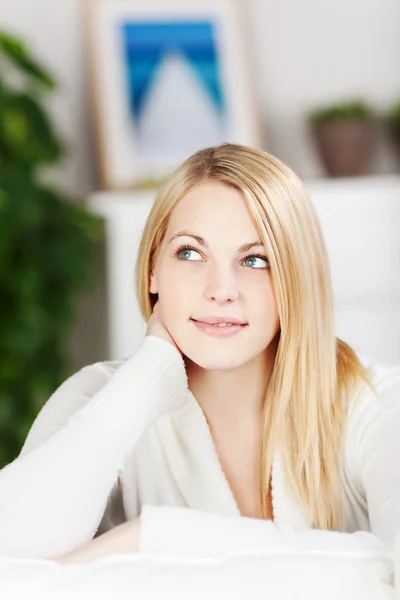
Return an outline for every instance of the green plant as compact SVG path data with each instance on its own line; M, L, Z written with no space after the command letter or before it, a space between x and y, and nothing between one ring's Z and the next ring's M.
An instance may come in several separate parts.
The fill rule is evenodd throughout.
M374 111L367 103L361 100L350 100L342 103L336 103L317 108L310 112L308 117L310 124L317 125L330 122L357 121L364 121L371 120L374 116Z
M389 111L387 117L387 122L390 128L399 133L400 133L400 100L396 101Z
M72 201L55 186L44 182L43 168L60 163L65 152L45 106L45 95L57 87L51 75L35 60L21 40L0 30L0 317L0 467L8 463L17 456L34 418L43 404L66 377L68 359L66 349L66 341L72 323L77 292L84 290L91 280L93 243L102 232L100 220L92 215L81 205Z

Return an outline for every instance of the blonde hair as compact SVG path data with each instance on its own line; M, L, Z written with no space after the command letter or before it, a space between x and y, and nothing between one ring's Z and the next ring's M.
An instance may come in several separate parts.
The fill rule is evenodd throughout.
M147 221L141 241L136 269L137 296L143 318L148 321L156 299L149 291L149 276L154 267L174 207L192 187L205 180L216 181L240 190L266 249L280 318L279 341L265 401L258 459L260 497L263 519L273 518L268 496L274 451L279 448L288 487L303 508L310 527L321 529L340 530L342 526L340 483L340 460L342 451L348 399L355 397L360 383L370 384L368 374L349 345L335 337L331 277L325 244L318 219L301 181L284 163L266 152L234 144L224 144L218 147L204 149L189 157L168 179L160 189Z

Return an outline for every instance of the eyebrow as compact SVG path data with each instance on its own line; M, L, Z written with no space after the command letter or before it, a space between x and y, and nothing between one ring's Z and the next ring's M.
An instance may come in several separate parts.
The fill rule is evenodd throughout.
M208 244L204 238L188 231L180 231L172 236L168 243L169 244L175 239L182 236L194 238L199 244L205 248L209 248ZM263 246L263 243L260 239L255 242L247 243L242 245L238 250L238 252L245 252L256 246Z

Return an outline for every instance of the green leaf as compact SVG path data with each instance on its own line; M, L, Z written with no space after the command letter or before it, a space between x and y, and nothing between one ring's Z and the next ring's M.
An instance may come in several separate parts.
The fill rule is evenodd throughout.
M374 116L374 111L368 104L361 100L349 100L341 103L331 104L315 109L310 112L308 117L310 122L315 125L328 122L347 121L360 121L371 120Z
M40 408L67 376L67 343L74 320L77 292L90 284L93 270L93 240L96 231L100 231L101 220L91 215L83 205L73 202L60 191L42 186L34 169L16 161L0 168L0 215L2 226L0 238L0 295L2 307L0 317L0 468L18 455L28 431Z
M40 65L37 61L30 57L26 46L21 39L1 30L0 32L0 50L5 56L25 73L29 77L37 83L41 84L45 88L52 90L56 88L56 82L52 75Z
M55 163L62 155L62 148L55 131L46 112L35 97L24 92L9 93L7 98L3 98L1 103L0 124L0 158L6 162L15 161L32 166Z
M102 231L102 221L60 190L43 185L39 166L59 162L62 156L62 145L39 92L32 84L37 82L50 83L47 72L32 59L27 48L19 39L0 32L0 58L12 59L0 61L0 290L1 305L0 320L0 468L18 455L28 431L40 408L66 377L68 339L74 320L77 292L90 285L93 271L93 248ZM25 89L16 89L6 75L14 70L28 76Z
M387 117L387 122L390 127L397 131L400 131L400 99L399 98L393 105L389 111Z

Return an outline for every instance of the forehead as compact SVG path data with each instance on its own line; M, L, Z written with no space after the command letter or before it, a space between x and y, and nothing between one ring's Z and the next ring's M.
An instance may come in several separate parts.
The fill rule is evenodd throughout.
M237 233L244 234L255 234L256 230L242 193L236 188L216 182L203 182L190 190L180 201L172 212L168 228L168 232L172 234L183 227L194 230L201 235L200 227L205 235L205 230L221 230L220 234L227 231L233 234Z

